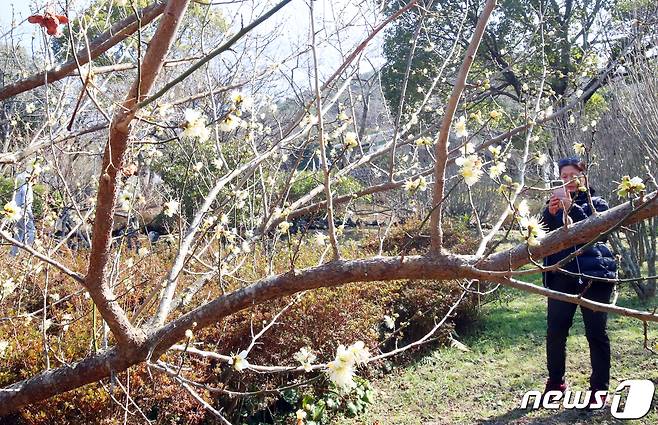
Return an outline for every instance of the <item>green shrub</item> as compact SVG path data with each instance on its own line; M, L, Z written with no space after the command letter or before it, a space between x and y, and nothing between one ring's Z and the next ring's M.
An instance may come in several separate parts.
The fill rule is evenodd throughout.
M324 180L322 171L301 171L295 178L291 185L289 195L291 201L296 201L304 195L308 193L317 186L323 184ZM343 176L335 181L332 185L332 192L336 196L340 196L354 193L363 189L363 185L355 178L351 176ZM372 198L370 195L360 198L364 201L369 202ZM324 193L317 196L320 201L325 199Z

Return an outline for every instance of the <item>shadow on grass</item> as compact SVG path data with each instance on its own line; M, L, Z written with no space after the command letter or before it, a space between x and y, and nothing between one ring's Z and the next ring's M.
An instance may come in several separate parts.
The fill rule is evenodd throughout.
M485 306L480 315L482 315L471 330L465 336L467 341L476 343L480 346L494 344L499 348L506 348L529 342L535 344L544 339L546 332L546 299L529 295L515 290L510 290L513 297L511 302L498 301Z
M528 409L516 408L496 417L475 422L480 425L519 424L527 425L544 424L561 424L584 423L598 423L601 421L606 424L620 424L624 422L612 417L609 411L592 411L577 409L579 410L560 410L549 416L545 415L538 417L525 417L534 410Z
M506 294L502 300L496 301L484 307L479 318L471 329L464 333L466 344L471 342L481 346L491 344L504 348L526 343L542 343L546 334L546 328L547 298L512 289L503 288ZM646 303L641 301L627 288L621 288L621 292L616 305L643 311L653 311L653 308L658 307L658 298L651 299ZM584 328L579 306L570 335L584 334ZM613 314L609 314L609 320L608 328L613 331L618 325L613 320L620 316ZM541 277L531 275L531 279L525 279L541 286ZM509 301L503 301L506 297ZM529 340L529 336L535 337Z

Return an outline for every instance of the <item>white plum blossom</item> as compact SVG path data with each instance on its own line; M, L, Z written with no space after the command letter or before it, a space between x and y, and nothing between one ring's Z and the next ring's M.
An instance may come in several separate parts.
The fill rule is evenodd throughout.
M413 194L419 191L425 191L427 188L427 181L423 176L419 176L417 179L411 180L406 181L404 185L405 190Z
M241 121L238 117L232 114L229 114L221 120L219 125L219 129L224 132L229 132L233 130L239 126Z
M303 129L303 127L316 125L319 121L318 122L318 117L313 114L308 113L305 117L304 117L300 123L300 125Z
M347 150L349 150L358 147L357 133L353 132L347 132L345 135L344 143Z
M336 138L338 138L347 128L348 123L346 122L336 128L330 135L325 135L327 139ZM315 152L319 155L320 153L319 149Z
M493 180L503 174L506 170L506 164L502 162L499 162L489 168L489 175Z
M210 162L213 166L213 167L220 171L224 164L223 160L221 158L217 157Z
M180 203L178 201L174 200L170 200L164 204L163 209L163 213L168 217L172 217L177 213L178 213L180 207Z
M368 359L370 358L370 354L363 341L357 341L348 348L348 352L352 355L353 361L357 364L363 364L367 363Z
M289 230L292 225L293 224L287 221L282 221L284 222L279 223L277 227L278 231L282 234L286 234Z
M245 190L235 190L234 193L236 200L235 206L237 209L241 209L245 207L246 206L246 202L249 196L249 192Z
M338 346L335 359L327 364L327 372L331 381L338 387L343 390L349 390L357 386L353 379L354 373L354 366L358 364L365 364L371 356L362 341L358 341L346 348L343 344Z
M460 167L459 174L464 178L465 182L468 186L472 186L480 179L483 172L481 168L482 168L482 162L480 158L476 155L470 155L468 156L463 156L456 159L455 163Z
M542 238L546 235L545 227L541 220L538 216L524 216L519 220L519 224L523 230L524 237L526 238L529 245L531 246L535 246L539 244L538 240Z
M22 209L18 206L14 200L4 204L3 213L8 220L12 222L18 221L20 218L22 213Z
M329 236L319 232L316 232L314 237L315 241L316 244L320 246L325 246L329 238Z
M544 112L544 117L547 118L553 115L554 111L552 106L548 106Z
M125 191L120 194L119 199L119 203L120 209L124 211L128 211L131 209L132 199L132 195L129 191Z
M2 358L4 357L6 352L9 347L9 341L4 340L0 340L0 358Z
M462 150L462 155L465 156L475 153L475 147L473 143L469 142L468 142L464 144L465 145L461 148Z
M62 331L66 333L68 330L73 320L73 315L67 313L62 316Z
M206 126L206 119L200 111L192 109L186 109L184 113L185 122L183 125L184 130L182 134L184 137L193 139L196 138L203 142L209 138L210 134L210 130Z
M392 317L388 315L384 315L384 324L387 328L391 330L395 329L395 319Z
M466 116L462 116L455 122L454 127L455 135L461 138L466 137L468 136L468 132L466 126Z
M210 228L214 225L217 220L217 216L213 215L209 215L208 217L204 218L202 223L201 224L201 229L206 230Z
M539 165L544 165L546 164L548 160L548 156L544 153L536 152L533 157L533 160Z
M331 381L338 387L344 390L349 390L357 386L353 378L354 374L354 370L351 364L337 360L333 360L327 364L327 372Z
M306 372L310 372L312 363L316 360L316 355L310 351L310 349L306 347L303 347L294 355L294 359L301 363L302 366Z
M432 138L428 137L421 137L417 139L416 138L415 144L418 146L432 146L433 142Z
M0 288L0 299L4 299L5 298L13 293L16 287L16 285L13 279L13 278L10 277L5 280Z
M241 109L250 109L253 104L253 100L248 96L241 92L237 91L232 93L231 99L235 106Z
M528 205L527 200L523 199L517 206L517 213L522 217L528 217L530 213L530 210Z
M573 144L573 148L576 154L580 155L581 156L585 155L586 151L585 145L582 143L578 143L578 142Z
M241 372L245 369L249 367L249 364L246 358L248 353L244 350L239 353L233 356L229 360L229 364L233 365L233 367L236 371Z
M492 154L494 158L498 158L501 154L502 148L500 145L491 145L487 147L489 148L488 149ZM469 152L472 153L474 152Z

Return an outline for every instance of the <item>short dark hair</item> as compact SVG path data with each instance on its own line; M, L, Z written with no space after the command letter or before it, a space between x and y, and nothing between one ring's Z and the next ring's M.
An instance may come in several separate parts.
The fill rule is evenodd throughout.
M565 166L569 165L578 168L581 172L585 172L586 167L585 163L580 159L580 157L575 156L573 157L569 157L563 158L558 161L558 166L559 172Z

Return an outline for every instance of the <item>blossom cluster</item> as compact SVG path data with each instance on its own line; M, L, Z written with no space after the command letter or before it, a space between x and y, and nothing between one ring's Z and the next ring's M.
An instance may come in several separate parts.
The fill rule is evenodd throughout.
M299 362L307 373L311 371L312 363L316 360L316 356L308 347L303 347L293 356L295 360Z
M498 145L492 145L488 147L488 149L492 155L494 164L489 168L489 176L493 179L500 177L506 170L506 166L505 159L502 154L502 147Z
M354 369L356 365L368 363L367 362L371 356L363 341L358 341L348 347L341 344L337 349L336 358L327 364L327 373L331 381L339 388L343 390L350 390L356 386L354 379Z
M405 190L406 190L412 194L414 194L419 191L425 191L427 188L427 182L424 176L419 176L418 178L411 180L406 181L404 185Z
M529 208L526 200L522 200L517 206L516 211L518 215L518 222L524 237L530 246L535 246L539 244L539 239L543 238L546 234L545 226L539 216L531 216Z
M182 134L184 137L192 139L199 139L199 141L204 142L210 137L210 131L206 125L206 118L201 111L190 109L185 109L184 116L185 121L183 125L184 130Z
M460 166L459 173L463 178L465 182L469 187L473 185L478 181L479 181L483 173L482 168L483 163L477 154L471 154L469 155L465 155L460 157L455 160L456 165ZM466 152L470 151L467 147Z
M640 177L636 176L631 179L629 175L622 176L622 180L619 184L617 190L618 195L623 198L632 195L637 194L645 190L645 185Z

